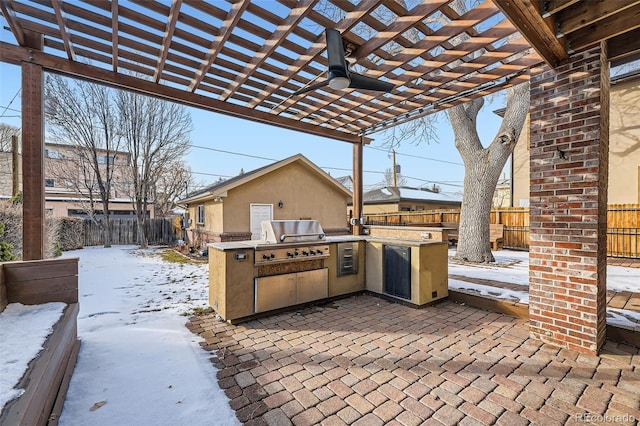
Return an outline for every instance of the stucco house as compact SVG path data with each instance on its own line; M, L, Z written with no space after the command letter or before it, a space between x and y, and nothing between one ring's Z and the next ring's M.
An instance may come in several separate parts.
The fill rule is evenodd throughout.
M345 213L348 201L351 200L351 192L329 175L301 154L293 156L213 185L190 195L179 203L187 205L187 234L190 244L201 246L208 242L239 241L244 240L261 239L261 221L268 220L308 219L318 220L327 235L348 234L349 230Z
M413 211L460 208L462 197L460 194L453 194L438 192L423 188L419 188L401 186L397 187L387 187L371 190L363 194L363 214L389 213L407 211ZM349 207L353 204L349 202Z
M638 130L640 123L640 103L638 103L638 95L640 88L640 74L612 77L610 92L609 167L608 190L608 204L633 204L640 203L640 140ZM530 124L528 116L513 154L512 161L513 187L512 191L513 207L529 207L530 170L529 151L530 147L529 132ZM555 152L559 159L569 162L571 158L571 150Z

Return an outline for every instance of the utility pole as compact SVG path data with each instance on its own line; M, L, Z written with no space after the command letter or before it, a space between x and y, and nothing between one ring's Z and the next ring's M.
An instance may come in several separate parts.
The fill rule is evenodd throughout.
M12 197L14 198L18 195L19 189L19 167L18 144L18 138L16 134L11 137L12 167Z
M397 181L396 162L396 154L395 149L392 150L393 166L393 186L396 187L397 187Z

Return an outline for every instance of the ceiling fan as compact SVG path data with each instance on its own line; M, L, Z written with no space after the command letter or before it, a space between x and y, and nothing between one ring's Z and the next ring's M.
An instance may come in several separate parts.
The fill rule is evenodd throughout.
M349 71L345 56L345 52L342 41L342 37L339 31L334 29L326 29L325 33L327 49L328 65L327 80L307 86L295 92L292 96L303 94L317 89L326 86L336 90L341 90L348 88L386 92L390 92L394 88L393 84Z

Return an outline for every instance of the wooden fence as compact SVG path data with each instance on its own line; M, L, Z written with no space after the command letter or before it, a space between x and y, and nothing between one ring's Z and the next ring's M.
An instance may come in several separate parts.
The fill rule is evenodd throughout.
M114 245L128 245L140 243L137 223L137 219L133 218L111 218L112 231L111 234L111 243ZM164 218L158 219L147 219L146 226L148 238L148 243L152 245L169 244L174 242L180 237L176 234L176 230L171 220ZM87 218L83 223L84 242L84 246L104 245L104 240L103 231L99 225Z
M607 224L607 245L608 257L640 258L640 204L608 205ZM452 210L438 210L374 214L365 215L365 225L423 226L435 223L459 223L460 209ZM508 248L529 250L529 208L513 208L503 208L491 210L490 223L504 224L504 247Z

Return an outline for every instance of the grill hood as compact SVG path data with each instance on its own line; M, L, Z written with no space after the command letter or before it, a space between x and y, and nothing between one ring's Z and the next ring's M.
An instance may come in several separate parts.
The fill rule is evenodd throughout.
M274 220L272 221L264 221L260 224L262 228L261 239L268 243L280 243L303 242L316 242L324 240L325 236L322 228L318 220Z

